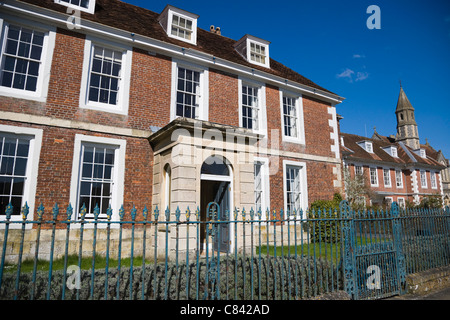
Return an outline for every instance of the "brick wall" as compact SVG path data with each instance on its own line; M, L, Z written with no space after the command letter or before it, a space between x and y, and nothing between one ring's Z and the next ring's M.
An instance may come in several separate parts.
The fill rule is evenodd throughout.
M80 93L84 58L85 36L77 32L57 28L47 102L45 103L0 96L0 110L46 116L52 118L85 122L110 126L146 130L151 126L163 127L170 122L171 79L172 65L171 58L136 48L133 49L128 115L122 115L80 108ZM119 138L114 132L102 134L82 130L34 125L44 130L37 185L36 204L42 202L46 208L51 208L56 201L63 206L67 206L70 196L70 185L75 134L95 135ZM279 88L266 84L267 125L269 142L272 128L279 131L279 150L329 157L334 157L330 147L333 142L330 138L331 127L328 122L331 117L327 110L330 105L303 95L303 107L306 145L282 142ZM153 154L147 139L120 137L127 140L124 198L125 209L128 213L133 204L140 210L146 205L150 206L152 199L152 174ZM235 126L239 126L239 92L237 75L209 68L209 121ZM336 177L331 173L334 165L307 161L307 170L309 202L324 198L331 198L334 192L333 181ZM271 177L271 201L274 208L283 208L283 176L282 159L280 157L278 173ZM24 123L1 121L0 123L21 126L30 126Z
M118 139L125 139L127 143L125 161L124 194L124 207L128 215L134 204L140 215L144 206L151 209L152 182L152 175L153 153L147 139L124 137L108 134L98 134L88 131L27 124L0 120L0 124L14 126L30 127L34 128L43 129L43 134L37 181L36 198L36 209L41 202L47 210L44 219L51 219L51 210L56 202L58 203L61 213L65 211L70 199L70 193L73 159L80 155L74 155L74 149L75 135L80 134Z
M209 121L224 124L235 126L239 126L239 104L238 81L237 76L214 69L209 69Z

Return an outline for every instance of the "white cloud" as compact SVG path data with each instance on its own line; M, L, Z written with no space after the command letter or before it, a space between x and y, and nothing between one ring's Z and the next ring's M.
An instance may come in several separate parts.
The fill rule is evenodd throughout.
M353 58L357 59L360 58L365 58L365 55L358 54L354 54L353 57Z
M348 68L347 68L341 73L336 75L337 78L345 78L349 80L347 81L353 82L353 78L352 80L353 74L356 73L352 70Z
M348 68L347 67L344 71L339 74L336 75L337 78L342 78L347 80L348 82L353 83L353 81L357 81L356 82L365 80L366 79L369 77L369 73L367 72L356 72Z
M355 81L362 81L368 78L369 74L366 72L357 72L356 78Z

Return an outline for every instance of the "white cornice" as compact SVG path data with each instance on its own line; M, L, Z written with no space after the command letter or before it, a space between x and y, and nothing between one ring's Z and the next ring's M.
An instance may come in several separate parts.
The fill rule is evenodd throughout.
M325 101L334 105L342 102L345 98L339 96L331 93L300 84L296 82L255 69L222 59L206 53L157 40L152 38L136 34L120 29L108 26L88 20L81 19L79 28L75 31L86 34L93 34L129 44L142 49L150 51L155 51L173 57L187 59L212 67L248 77L255 78L278 87L297 91L308 96L312 96ZM22 2L10 0L7 0L0 4L1 8L19 16L22 18L26 16L64 28L67 28L67 22L71 15L58 12L38 6Z

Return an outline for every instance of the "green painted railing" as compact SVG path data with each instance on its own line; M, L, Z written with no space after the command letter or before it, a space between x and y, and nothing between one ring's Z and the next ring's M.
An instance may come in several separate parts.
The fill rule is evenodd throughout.
M383 285L396 281L385 276L403 269L405 274L418 272L450 264L450 214L448 206L445 210L409 211L402 210L379 212L354 212L342 205L340 210L286 213L282 210L261 212L238 210L221 214L218 205L212 202L208 207L206 221L200 221L200 210L182 212L178 209L173 212L166 210L161 214L157 207L151 214L145 206L140 213L134 206L128 213L121 207L118 220L112 220L113 213L110 207L106 213L106 217L101 219L98 207L94 211L93 219L86 219L86 209L82 207L78 220L72 220L73 208L69 205L63 215L56 204L48 213L42 205L36 211L37 220L28 220L29 210L27 204L21 209L21 219L12 215L12 205L8 206L0 224L1 257L0 272L0 299L42 300L136 300L233 299L282 300L305 299L329 292L345 290L355 298L365 298L367 289L375 293L366 296L373 298L381 297L374 282L375 289L369 286L371 280L366 263L381 265ZM396 260L389 260L390 273L384 273L382 254L395 254Z

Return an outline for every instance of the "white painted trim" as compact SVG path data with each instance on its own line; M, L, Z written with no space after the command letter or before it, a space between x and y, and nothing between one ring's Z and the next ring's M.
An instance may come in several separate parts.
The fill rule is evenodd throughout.
M186 68L187 69L196 71L200 73L200 88L199 115L197 120L209 121L209 69L206 67L186 61L178 59L172 59L171 87L170 117L171 121L177 118L176 113L176 109L178 73L178 67Z
M436 172L430 171L430 185L432 189L438 189L437 177L438 173ZM435 185L433 188L433 183L432 176L434 176L435 181Z
M261 66L268 68L270 68L270 61L269 46L270 42L266 41L250 35L247 35L246 41L247 61L253 64ZM251 43L253 43L260 46L265 48L266 55L265 56L265 63L259 63L255 61L251 60L251 52L250 47L251 49Z
M95 8L95 4L96 0L89 0L89 4L88 8L86 8L72 4L59 0L54 0L55 3L65 6L69 8L85 12L92 14L94 14ZM67 10L68 14L70 11L71 10Z
M180 9L170 6L168 10L167 20L167 28L166 32L169 37L195 45L197 44L197 16ZM178 36L172 35L172 28L173 16L174 14L178 16L187 20L190 20L192 23L192 27L191 40L186 39Z
M287 211L287 197L286 190L287 192L286 179L286 170L287 166L298 167L299 169L301 188L301 208L304 216L308 207L308 190L307 175L306 162L300 162L288 160L283 160L283 188L284 210L285 214ZM303 216L299 218L304 218Z
M290 81L282 77L276 76L263 71L258 70L219 58L212 55L195 50L185 49L179 46L144 36L131 33L127 31L111 27L87 20L83 20L79 32L86 33L92 33L126 43L132 44L133 46L142 48L145 50L154 50L171 57L182 57L201 64L256 79L281 87L324 100L328 102L341 103L344 98L334 94L302 84ZM3 7L6 10L11 10L22 17L27 16L31 16L35 19L45 20L62 27L67 27L67 15L48 9L20 2L9 0L5 0Z
M390 188L392 187L392 183L391 170L390 168L382 168L383 172L383 179L384 187L386 188ZM389 184L386 184L385 177L385 170L389 171L388 172Z
M34 136L30 141L28 163L26 173L26 177L27 177L24 188L24 195L22 201L22 206L27 202L29 209L29 214L27 220L33 220L35 210L36 190L39 167L41 148L42 146L43 130L41 129L30 128L5 125L0 125L0 132L3 132L16 135ZM21 216L11 216L11 221L21 220ZM1 213L0 219L5 221L5 215ZM9 227L14 228L14 226L21 227L20 225L13 224ZM27 224L25 228L31 229L31 224Z
M305 133L303 111L303 100L302 95L297 93L291 92L285 89L279 89L280 103L281 125L282 137L282 141L287 142L300 144L305 145ZM286 136L284 129L284 116L283 99L284 95L295 99L295 104L297 115L297 137Z
M124 115L128 115L131 72L132 64L132 47L117 44L107 40L89 36L87 36L85 42L82 75L80 90L80 108L95 110L105 112L115 113ZM120 84L118 102L116 106L103 103L88 101L89 89L89 81L93 52L95 45L118 51L122 51L121 79Z
M74 215L73 219L78 219L78 196L79 180L81 161L81 147L82 143L90 143L104 145L108 145L117 147L115 155L114 174L114 184L113 188L111 206L113 213L111 220L115 221L119 220L119 210L124 201L124 187L126 144L126 140L120 139L115 139L102 137L90 136L80 134L76 134L75 138L70 189L70 202L74 209ZM79 225L75 223L74 227ZM90 224L86 224L85 227L89 225Z
M369 166L369 181L371 186L373 187L377 187L379 186L378 169L378 168L373 166ZM371 175L371 169L375 169L375 173L376 183L373 184L372 182Z
M420 186L423 190L424 189L428 188L427 179L427 171L425 170L421 170L419 171L420 181ZM424 176L426 178L424 179L423 179L422 172Z
M400 208L405 208L406 204L405 199L404 197L397 197L397 202ZM401 199L403 200L401 204L399 200Z
M242 86L247 85L255 87L258 87L258 94L259 112L260 110L259 119L259 130L250 130L255 133L267 136L267 124L266 101L266 87L265 83L252 80L246 78L238 77L238 95L239 101L238 99L239 107L239 127L243 128L242 115Z
M56 27L29 20L25 22L9 15L5 14L0 19L0 25L1 35L0 46L1 54L3 53L3 49L6 44L6 33L8 25L12 24L32 29L33 31L44 32L44 41L41 56L41 61L39 69L39 73L36 90L33 92L25 90L4 87L0 85L0 95L4 96L37 101L40 102L45 102L47 98L48 92L50 75L56 36Z
M335 143L331 145L331 150L335 155L336 159L340 159L339 137L339 135L337 121L336 109L334 105L331 105L333 106L326 108L328 109L328 113L331 114L332 118L328 120L329 125L332 129L332 132L330 132L330 137L334 142Z
M270 179L269 160L268 158L260 157L254 157L254 162L262 162L261 171L262 186L263 196L261 208L261 220L266 220L266 215L267 209L271 210L270 201Z
M395 180L396 188L398 189L402 189L404 188L403 181L403 171L399 169L395 169ZM400 172L401 184L401 186L397 186L397 172Z

